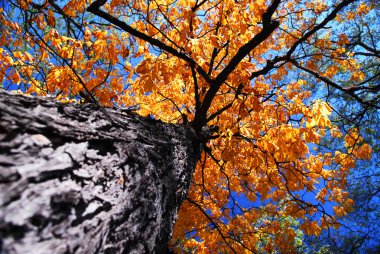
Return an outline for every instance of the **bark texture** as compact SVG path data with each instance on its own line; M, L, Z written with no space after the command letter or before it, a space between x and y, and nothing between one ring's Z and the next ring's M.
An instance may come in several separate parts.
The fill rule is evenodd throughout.
M170 237L179 206L187 194L195 164L196 153L193 133L190 127L165 124L148 118L143 118L133 113L112 109L100 109L91 104L80 105L64 104L55 101L51 98L38 98L12 94L0 90L0 253L163 253L167 252L167 243Z

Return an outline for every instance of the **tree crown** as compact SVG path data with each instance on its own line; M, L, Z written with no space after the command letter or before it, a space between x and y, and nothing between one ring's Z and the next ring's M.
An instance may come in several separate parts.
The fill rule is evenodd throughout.
M377 93L380 86L373 82L379 73L367 73L360 68L367 59L379 59L377 44L361 37L355 38L344 29L354 23L364 25L375 5L353 0L344 0L327 2L308 0L271 1L195 0L110 0L10 0L8 7L0 11L0 79L5 87L16 84L26 93L41 95L54 94L61 100L76 100L80 98L105 106L139 106L138 112L166 122L191 124L200 140L203 148L187 200L183 203L173 237L173 248L191 251L217 250L238 253L295 249L298 231L294 219L298 220L304 233L318 236L323 228L336 225L334 216L344 216L351 208L353 203L346 190L346 176L358 159L370 159L371 147L362 142L358 128L350 128L345 134L329 119L334 107L323 100L317 100L316 86L349 96L363 107L379 109ZM343 150L317 152L313 150L324 136L344 142ZM205 137L204 128L217 126L218 130ZM351 49L361 47L363 55L357 54Z

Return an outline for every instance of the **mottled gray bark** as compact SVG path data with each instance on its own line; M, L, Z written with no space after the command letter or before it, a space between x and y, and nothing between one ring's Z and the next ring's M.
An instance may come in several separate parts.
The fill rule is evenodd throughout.
M40 98L14 95L0 90L0 250L5 253L165 253L179 206L186 195L195 165L196 152L193 141L194 137L190 127L165 124L148 118L143 118L131 112L124 112L113 109L100 109L91 104L83 105L62 104L50 98Z

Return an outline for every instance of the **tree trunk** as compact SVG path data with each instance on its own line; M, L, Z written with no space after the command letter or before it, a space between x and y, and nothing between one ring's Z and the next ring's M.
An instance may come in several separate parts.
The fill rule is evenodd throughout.
M142 118L132 112L106 108L99 108L93 104L76 105L59 103L50 98L41 98L16 95L0 90L0 253L87 253L165 253L179 207L186 195L195 165L197 154L194 135L190 127L167 124L147 118Z

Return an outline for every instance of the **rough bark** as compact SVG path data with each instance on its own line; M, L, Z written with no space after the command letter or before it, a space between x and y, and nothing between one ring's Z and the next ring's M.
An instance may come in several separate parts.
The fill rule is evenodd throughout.
M100 109L92 104L81 105L63 104L55 101L51 98L40 98L15 95L0 90L0 253L59 253L165 253L179 207L186 195L195 165L196 154L193 133L190 127L166 124L128 112L112 109Z

